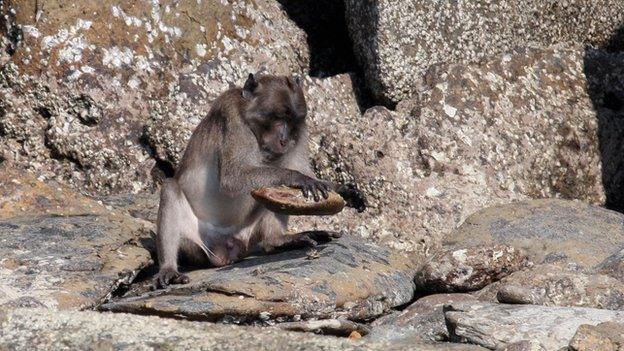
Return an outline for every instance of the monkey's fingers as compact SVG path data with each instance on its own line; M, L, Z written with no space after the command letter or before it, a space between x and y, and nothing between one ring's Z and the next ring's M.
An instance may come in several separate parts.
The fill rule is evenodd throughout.
M326 199L328 199L329 195L329 185L325 184L326 183L321 183L320 188L319 188L323 198Z

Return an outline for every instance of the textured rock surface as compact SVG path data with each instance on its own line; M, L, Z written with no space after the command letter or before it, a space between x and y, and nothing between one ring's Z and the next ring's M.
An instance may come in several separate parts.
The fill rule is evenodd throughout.
M332 337L325 337L270 328L258 328L183 321L125 314L105 314L93 312L57 312L41 309L19 309L0 312L0 349L15 350L79 349L122 350L231 350L235 351L258 350L374 350L387 346L380 344L373 344ZM445 350L447 349L431 347L430 350Z
M4 49L0 77L0 154L5 158L49 178L61 179L94 192L135 191L152 186L152 172L169 172L170 165L159 163L173 156L165 154L172 139L188 139L190 127L165 135L162 128L168 114L179 115L189 127L196 125L209 107L209 102L232 85L241 85L246 75L263 67L272 73L283 74L303 73L307 71L309 57L304 33L290 21L277 2L241 0L226 3L216 0L185 2L131 2L109 0L96 2L77 0L68 1L43 0L9 1L0 4L3 17L2 37L8 39Z
M473 247L462 249L445 250L433 255L418 272L415 277L416 289L420 292L467 292L480 289L526 266L528 262L526 254L520 250L504 245L498 245L489 247Z
M45 184L25 174L18 174L13 170L2 168L0 172L0 249L0 308L31 307L45 307L63 309L76 309L94 306L102 302L122 283L127 283L135 277L139 270L151 262L150 254L142 245L150 225L115 212L93 201L62 188Z
M462 301L476 301L476 298L468 294L439 294L435 295L431 295L421 298L403 310L394 312L393 313L375 320L372 324L372 329L367 337L368 340L378 341L380 340L401 343L426 341L427 342L448 340L449 336L445 321L443 310L443 306L449 304Z
M595 92L610 89L624 92L624 57L593 52L586 54L582 48L557 46L545 49L534 49L513 55L501 55L479 65L453 65L443 67L429 76L419 97L402 102L395 112L379 107L370 109L360 118L349 117L354 108L339 108L343 89L336 79L315 82L308 87L308 94L327 104L317 103L312 121L312 154L319 176L341 180L355 180L369 194L370 209L354 223L349 217L333 217L363 236L400 249L426 250L440 241L440 236L456 228L469 215L484 207L528 198L559 197L600 204L617 193L622 180L621 142L624 128L623 110L611 110L603 105L604 96ZM608 164L605 174L601 170L601 160Z
M285 321L297 317L335 318L342 316L353 319L369 319L380 315L389 309L410 302L414 287L412 280L417 262L401 254L359 240L348 234L339 239L308 250L296 250L265 256L252 257L233 265L222 268L197 270L189 272L190 284L171 287L165 290L146 292L150 281L138 285L124 297L102 306L104 310L168 316L184 316L191 319L216 320L231 318L242 321L254 321L265 319Z
M616 0L602 0L589 3L582 0L574 0L563 2L546 2L538 0L475 2L469 0L432 2L418 0L398 1L384 0L374 1L346 0L346 18L353 41L356 54L365 68L367 81L376 97L383 101L396 103L413 95L418 80L432 64L443 62L474 62L500 53L504 53L528 46L546 46L563 42L591 43L600 45L608 43L617 47L622 47L622 37L614 39L620 26L624 25L624 4Z
M217 350L237 351L258 350L331 350L360 351L387 349L398 350L447 351L477 351L485 349L472 345L453 344L447 343L402 345L332 337L284 331L276 328L262 328L215 324L203 322L193 322L125 314L103 314L89 311L79 312L52 311L44 309L19 309L10 311L0 311L0 350L50 350L54 349L89 350Z
M445 307L445 316L452 340L459 340L483 346L490 349L504 348L508 344L516 343L525 340L531 340L536 344L546 350L558 350L567 347L579 326L583 324L595 325L604 322L615 322L624 318L624 312L576 307L551 307L524 305L510 305L464 302L450 304Z
M516 272L489 286L480 291L477 295L481 300L493 301L497 300L502 303L542 305L549 306L569 306L588 307L615 310L624 310L624 284L616 279L601 274L590 274L563 267L559 265L545 264L547 265L537 265L525 270Z
M596 350L605 351L618 351L624 349L624 324L610 322L607 322L596 325L582 325L579 327L570 344L570 351L592 351Z
M547 256L560 253L585 266L590 267L599 263L624 241L624 215L613 211L579 202L550 199L528 201L487 208L472 215L456 230L447 236L446 243L461 245L480 245L503 244L526 250L531 260L540 264Z

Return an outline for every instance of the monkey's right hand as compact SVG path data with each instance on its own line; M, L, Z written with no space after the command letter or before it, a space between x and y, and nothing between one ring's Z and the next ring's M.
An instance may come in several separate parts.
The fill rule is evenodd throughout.
M162 267L156 276L153 283L153 289L161 289L166 287L171 284L187 284L190 280L187 275L179 273L176 269L167 267Z
M356 209L358 213L362 212L366 209L367 205L367 201L365 196L363 192L358 189L354 184L349 183L349 184L340 185L336 191L346 202L347 206Z
M305 198L308 198L310 194L316 202L320 201L319 193L325 199L327 199L329 195L330 186L324 182L315 179L310 177L303 174L298 174L288 186L299 189L301 190Z

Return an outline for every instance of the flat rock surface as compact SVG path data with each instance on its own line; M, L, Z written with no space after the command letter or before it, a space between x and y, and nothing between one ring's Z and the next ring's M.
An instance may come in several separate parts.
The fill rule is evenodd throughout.
M624 242L624 214L580 202L551 199L528 201L486 208L472 215L456 230L447 236L445 243L462 246L504 244L526 250L531 260L540 264L548 255L562 254L583 265L590 267L600 263Z
M122 282L128 282L145 266L151 262L150 255L141 242L145 240L150 224L110 210L99 203L58 185L43 183L27 173L20 174L14 170L2 167L0 171L0 308L29 307L44 307L66 309L76 309L94 306L102 301Z
M75 312L57 311L42 309L18 309L10 311L0 311L0 350L97 350L225 350L229 351L272 350L378 350L382 349L403 350L442 351L483 350L475 346L448 343L399 345L384 343L316 335L305 333L284 331L277 328L246 327L200 322L181 321L150 316L141 316L126 314L99 313L90 311Z
M417 262L403 254L365 242L349 235L345 235L341 238L312 249L293 250L265 256L250 257L239 263L224 268L195 270L188 273L191 282L187 285L176 285L164 290L148 291L149 280L135 286L124 298L118 299L102 306L103 310L184 317L192 319L217 320L226 317L244 321L279 318L287 320L297 315L304 317L332 318L340 316L356 319L368 319L379 315L390 308L409 302L413 295L414 285L412 280Z
M416 289L420 292L467 292L480 289L526 266L528 262L526 254L520 250L504 245L494 245L451 250L445 250L433 255L418 272L415 277Z
M459 302L445 306L445 316L450 335L452 340L473 343L491 349L503 348L508 345L526 340L532 340L535 345L547 350L558 350L567 347L579 326L585 324L595 325L604 322L612 322L621 321L624 316L624 312L578 307L550 307L527 305L511 305L468 302Z
M624 283L614 278L600 274L590 274L558 265L546 264L544 265L537 265L528 269L516 272L485 288L476 294L481 300L490 301L498 301L502 303L525 304L552 306L569 306L588 307L615 310L624 310Z
M376 320L371 324L371 331L367 338L374 341L383 340L396 342L423 341L427 342L448 340L449 336L444 317L443 306L449 304L464 301L476 301L475 297L469 294L436 294L421 298L401 311L397 311Z
M594 351L598 350L603 351L619 351L624 349L624 324L611 322L607 322L596 325L582 325L579 327L570 344L570 351Z

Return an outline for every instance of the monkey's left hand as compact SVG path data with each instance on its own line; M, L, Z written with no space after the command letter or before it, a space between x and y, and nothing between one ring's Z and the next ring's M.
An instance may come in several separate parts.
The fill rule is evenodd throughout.
M364 193L359 190L354 184L350 183L348 184L340 185L336 191L345 201L347 206L356 209L358 213L362 212L366 209L367 203Z

